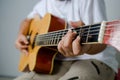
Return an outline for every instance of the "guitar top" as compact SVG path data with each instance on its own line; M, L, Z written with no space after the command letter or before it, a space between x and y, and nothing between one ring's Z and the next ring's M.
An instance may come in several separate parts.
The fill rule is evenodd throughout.
M24 54L22 54L20 59L19 70L22 71L35 71L37 72L51 74L53 69L54 63L54 59L57 53L58 53L56 48L53 46L57 46L57 45L64 35L67 33L68 29L64 29L67 27L67 23L63 20L59 18L48 13L48 15L47 13L43 19L37 18L36 18L31 21L30 28L28 32L29 42L28 49L29 55L27 56ZM113 21L104 21L101 23L99 23L91 25L87 25L73 29L70 30L74 31L78 32L77 33L81 38L82 44L106 44L114 46L114 47L120 51L120 33L119 35L120 27L120 20L115 20Z

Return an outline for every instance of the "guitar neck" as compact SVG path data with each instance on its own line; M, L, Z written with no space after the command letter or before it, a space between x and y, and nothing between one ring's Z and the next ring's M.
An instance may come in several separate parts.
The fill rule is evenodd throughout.
M71 29L71 30L76 32L78 37L79 35L81 38L82 45L83 44L85 44L98 43L99 41L98 42L100 35L98 34L102 32L100 32L101 28L101 23L97 24L91 25L89 25L73 29ZM68 31L68 29L64 29L64 30L55 31L51 32L49 32L46 34L41 34L37 35L35 41L35 45L48 46L57 46L59 42L62 38Z
M101 43L110 45L114 47L118 50L120 51L120 42L119 44L120 40L119 38L120 36L119 34L120 30L120 20L115 20L111 21L105 21L107 22L103 21L103 22L98 24L90 25L85 26L73 29L71 30L74 31L78 34L76 35L81 37L81 42L79 43L86 44L96 44ZM68 31L68 29L64 29L64 30L55 31L51 32L49 32L46 34L40 34L36 36L35 41L35 45L46 46L57 46L59 42L62 38Z

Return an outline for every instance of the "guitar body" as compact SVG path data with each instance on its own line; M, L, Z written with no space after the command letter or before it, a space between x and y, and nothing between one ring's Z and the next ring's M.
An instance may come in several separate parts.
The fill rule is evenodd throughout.
M69 30L65 29L67 27L67 23L63 20L48 13L43 17L43 19L38 18L40 17L35 17L31 22L28 33L28 36L30 36L28 39L29 42L28 49L29 54L28 55L22 54L21 55L19 67L20 72L21 71L35 71L41 73L51 74L53 69L54 63L54 59L56 55L58 52L56 48L57 45L62 38L67 32ZM74 29L74 27L72 30L77 32L77 36L78 34L81 38L82 44L108 44L113 46L120 51L120 39L117 39L120 37L119 33L120 29L120 20L115 20L117 21L108 22L104 22L92 25L87 25L80 27Z
M52 47L47 47L39 46L35 45L35 37L39 34L44 34L49 32L58 30L65 29L66 25L65 21L52 15L48 13L48 14L45 15L43 19L38 18L40 17L35 17L31 22L30 27L28 32L28 36L30 36L29 41L28 50L29 54L27 55L23 53L21 55L19 66L19 70L23 72L28 71L35 71L40 73L44 73L51 74L53 69L54 63L54 59L57 53L57 49Z

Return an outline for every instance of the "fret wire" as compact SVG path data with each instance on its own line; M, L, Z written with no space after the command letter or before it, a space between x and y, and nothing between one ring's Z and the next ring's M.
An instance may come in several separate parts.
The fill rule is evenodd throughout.
M56 42L57 44L59 40L60 39L56 38L55 33L54 36L51 38L55 38L54 39L52 43L56 44ZM46 36L48 40L49 39L49 35L45 35L44 38L47 39L45 38ZM61 33L57 33L57 35L59 34ZM65 33L61 35L63 35L66 33L64 32Z
M90 30L89 32L93 32L98 31L100 30ZM64 34L65 36L66 32L63 32L62 36ZM87 30L86 32L84 31L83 33L88 33L88 32ZM50 35L47 35L43 37L48 37ZM39 35L40 37L42 36L40 35ZM57 34L59 34L58 32ZM77 31L77 30L76 29L76 31Z
M92 36L93 35L98 35L98 33L94 33L96 34L88 34ZM110 35L108 34L103 34L106 35ZM82 36L86 36L88 35L84 35ZM62 37L62 36L61 35L61 37ZM44 40L43 39L43 41L44 41Z
M89 34L89 31L91 26L90 25L88 30L86 42L88 42L89 35L88 37Z
M107 25L107 29L106 30L110 30L115 28L111 28L111 26L118 26L118 25ZM62 38L64 35L61 36L59 35L58 34L61 34L61 33L59 33L59 31L57 33L58 36L60 37L58 38L57 43L60 41L60 38ZM44 39L49 39L49 38L45 38L48 37L48 35L47 36L44 36L44 35L40 36L40 39L44 38ZM65 35L67 32L66 31L68 31L68 30L65 30L63 31ZM88 35L95 35L95 34L97 35L96 33L93 33ZM84 27L84 30L87 30L87 28ZM96 27L93 27L91 29L95 29ZM95 30L92 30L91 32L94 32ZM84 32L84 34L87 33L87 31L86 32ZM105 34L105 35L109 35L109 34ZM54 34L53 37L51 39L54 38ZM51 44L52 42L49 43ZM98 27L99 27L99 26ZM110 28L109 28L110 27ZM96 30L97 31L97 30ZM86 36L86 35L85 35ZM37 36L38 37L38 36Z
M97 33L91 33L93 34L88 34L90 35L99 34ZM64 35L59 35L60 38L64 37L62 36ZM106 33L103 35L109 35L111 34L106 34ZM86 36L86 35L85 34L85 36Z
M95 28L97 27L93 27L90 29Z
M49 36L51 39L51 36L47 35L45 36L40 36L39 38L45 39L49 39ZM93 30L91 31L88 32L93 32L98 31L100 30ZM62 35L63 36L67 33L65 32L63 32ZM87 33L88 31L85 31L87 32L83 32L83 34ZM60 35L58 32L57 35L59 34ZM53 34L53 36L54 36L54 35Z
M83 33L82 32L82 27L78 30L80 31L78 35L81 37ZM77 30L76 29L76 31L77 31Z
M42 38L40 35L40 40L41 38L47 40L48 39L49 40L49 34L44 34L43 36L42 34ZM58 36L61 38L66 34L68 30L64 30L63 32L62 30L62 36ZM85 30L87 30L87 27L81 27ZM57 32L56 30L57 35L61 33L59 31ZM59 40L60 41L59 37L57 42L57 44ZM95 29L97 27L91 27ZM50 42L46 42L50 44L52 43ZM49 32L52 34L54 33ZM84 32L83 34L85 34ZM46 38L47 36L48 38ZM54 38L53 36L52 38ZM74 29L73 28L73 30L74 30ZM50 39L51 39L51 38L50 37ZM55 40L56 40L56 39L55 38ZM53 41L52 40L52 42L53 42Z
M95 35L99 35L97 33L95 34L91 34L92 36ZM42 45L46 45L47 44L48 46L48 42L45 42L47 43ZM83 35L83 37L89 36L87 35ZM57 45L59 42L56 43ZM44 41L44 40L43 39L43 41ZM38 42L39 42L39 41L38 40ZM50 45L50 44L49 43L49 45ZM54 43L54 44L55 44L55 43Z
M49 35L44 36L42 35L42 38L43 40L47 40L47 39L49 40L49 37L48 37ZM61 39L65 33L66 34L66 32L63 32L62 36L59 36ZM57 42L55 42L56 39L54 39L54 44L59 42L58 41ZM48 41L46 42L47 45L48 43L51 44L50 42L48 42ZM60 34L60 33L57 33L57 34ZM82 33L85 34L85 33ZM41 38L41 37L40 38ZM52 37L53 38L53 37ZM59 40L60 41L60 40Z
M93 31L93 33L98 31L100 30L90 30L92 31L88 31L90 32L92 33ZM83 32L83 34L88 33L88 32L87 30L86 32Z
M54 41L54 37L52 33L51 36L52 34L51 40L52 38L51 45Z
M46 38L44 39L49 38L49 35L43 36L39 35L39 38ZM100 30L91 30L90 32L89 30L89 34L91 32L96 32ZM67 32L63 32L62 35L64 36L66 33ZM84 32L83 33L83 34L88 33L88 31ZM61 35L58 33L57 33L57 34ZM77 31L77 30L76 29L76 31ZM51 37L51 36L50 35L50 37Z
M51 33L60 32L64 31L64 32L68 31L66 28L65 30L61 30L50 32L46 33L48 34ZM78 28L82 28L89 29L87 27L89 26L82 26L84 27L80 27ZM92 26L91 29L97 28L101 26L95 27L97 26ZM76 29L78 29L77 27ZM41 35L40 33L39 35ZM43 35L43 34L42 33L42 35Z
M51 42L50 43L51 45L54 41L55 36L52 34L48 35L50 36L46 36L49 37L49 38Z
M56 44L56 38L58 37L54 36L54 43L52 44Z
M104 36L112 36L109 34L104 34ZM94 34L91 34L91 36L98 35L98 33ZM83 35L83 37L89 36L87 35ZM58 43L58 42L57 41L57 43Z

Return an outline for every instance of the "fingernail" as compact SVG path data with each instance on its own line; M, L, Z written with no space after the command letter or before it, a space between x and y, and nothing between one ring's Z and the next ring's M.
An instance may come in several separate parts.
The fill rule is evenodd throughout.
M77 36L77 39L80 40L80 36Z
M68 32L72 32L72 30L70 29L68 29Z

